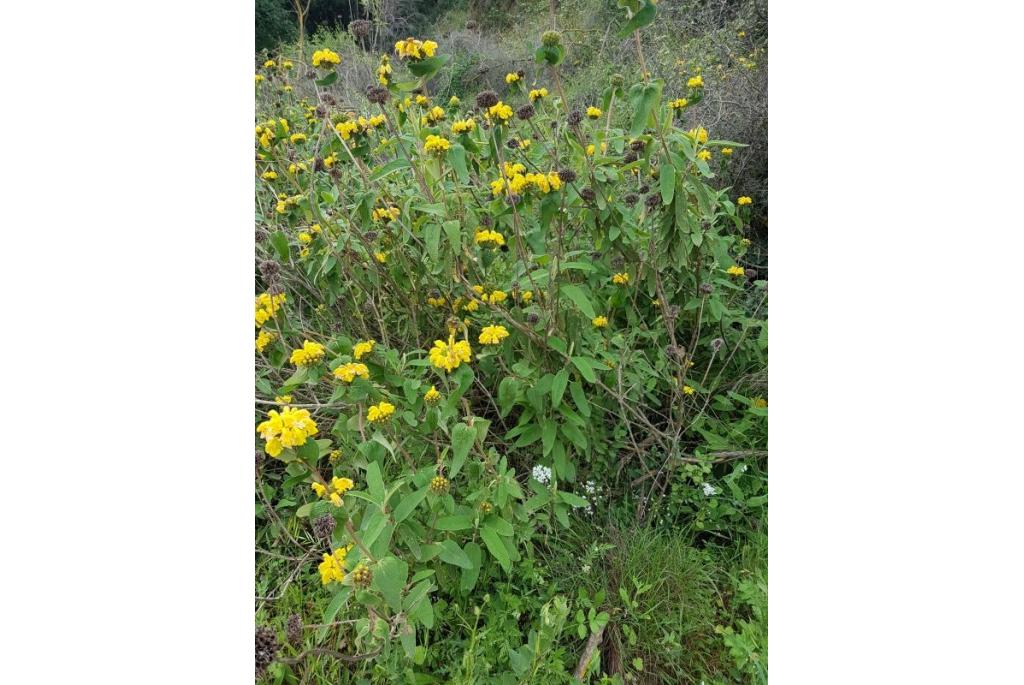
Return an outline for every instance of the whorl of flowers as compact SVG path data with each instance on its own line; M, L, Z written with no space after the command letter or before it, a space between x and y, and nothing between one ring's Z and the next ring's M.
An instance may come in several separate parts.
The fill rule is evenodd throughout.
M332 477L331 482L327 485L314 481L311 485L311 489L320 497L329 500L336 507L341 507L343 503L342 497L346 492L354 487L354 483L351 479L347 478Z
M341 57L333 51L328 49L322 49L314 52L312 58L312 65L315 67L323 67L327 68L333 65L337 65L341 63Z
M318 429L308 410L286 407L280 412L270 409L267 419L258 425L257 430L261 438L266 441L265 451L272 457L279 457L284 448L291 448L298 447L304 444L308 438L317 434Z
M488 345L499 345L503 339L509 336L509 333L505 327L501 325L491 325L483 328L478 340L481 344Z
M369 371L366 365L358 362L348 362L333 370L333 375L337 378L347 383L352 383L357 377L369 380Z
M397 41L394 46L396 54L405 59L416 60L433 57L439 44L431 40L421 41L410 37L404 40Z
M529 98L531 102L548 97L549 93L546 87L543 87L539 89L531 89L529 92Z
M271 295L270 293L263 293L255 298L255 320L257 329L262 327L264 323L274 316L280 308L286 301L286 295L283 293Z
M424 145L425 152L436 153L445 153L450 147L450 142L444 137L432 134L427 136Z
M500 101L497 102L497 103L487 109L488 117L499 121L499 123L505 123L513 116L514 112L510 106Z
M424 401L431 404L438 402L442 399L442 395L436 388L433 384L424 396Z
M462 363L470 363L472 351L469 342L465 340L455 341L454 333L451 333L447 342L440 340L435 340L433 348L429 352L430 363L437 368L450 372L457 368Z
M468 118L464 120L458 120L454 122L451 127L452 134L458 134L470 132L476 129L476 124L475 120L471 118Z
M474 239L477 244L486 247L499 247L505 245L505 240L502 234L496 231L490 230L478 230L475 235Z
M371 353L377 341L371 339L371 340L357 342L353 348L353 355L356 360L359 360L363 357Z
M368 411L367 416L368 419L371 423L382 422L388 419L395 411L395 406L388 402L382 400L379 404L371 406Z
M290 362L297 367L304 367L315 363L323 358L325 354L325 349L322 344L305 340L301 348L293 350L290 358Z
M345 574L344 564L348 553L352 548L352 544L348 546L335 549L332 554L323 553L323 560L318 567L323 585L327 585L332 582L336 582L340 583L344 580Z

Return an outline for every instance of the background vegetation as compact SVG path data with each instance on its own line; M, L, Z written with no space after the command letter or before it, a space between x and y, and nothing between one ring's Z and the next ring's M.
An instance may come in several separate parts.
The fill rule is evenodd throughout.
M659 2L655 22L621 33L643 2L578 0L559 2L311 2L301 45L292 8L262 0L257 5L256 281L257 309L257 424L285 408L308 410L320 431L276 456L261 437L256 455L257 677L273 683L759 683L767 681L767 20L764 2ZM500 123L476 95L489 91L518 110L540 86L550 89L532 117ZM441 63L431 70L395 56L395 42L413 35L438 42ZM426 353L434 340L472 343L473 360L442 371ZM559 186L508 195L508 163L519 160ZM317 563L348 544L343 580L327 584ZM378 83L382 53L394 67L386 103L367 100L367 87ZM564 59L537 61L543 32L558 26ZM510 335L498 345L482 344L483 327L499 323ZM313 67L313 55L325 49L337 53L341 64ZM296 364L307 342L322 346L322 359ZM368 412L382 401L398 409L378 424ZM339 491L345 502L336 508L315 486ZM363 364L367 375L343 380L340 370ZM453 121L475 121L468 134L451 131ZM479 238L492 228L503 236L501 246ZM426 146L432 135L449 141L441 151ZM667 103L684 95L692 102L676 111Z

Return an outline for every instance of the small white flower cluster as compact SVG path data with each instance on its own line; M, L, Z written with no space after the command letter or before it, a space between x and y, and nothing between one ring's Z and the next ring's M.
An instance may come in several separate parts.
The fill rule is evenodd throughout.
M591 480L586 482L584 485L584 490L589 497L584 497L588 502L585 510L587 514L593 514L593 499L599 493L595 482Z
M552 475L552 468L537 464L532 468L532 477L544 485L546 485L550 482Z
M715 495L717 492L716 488L709 483L703 483L703 491L705 495L709 497Z

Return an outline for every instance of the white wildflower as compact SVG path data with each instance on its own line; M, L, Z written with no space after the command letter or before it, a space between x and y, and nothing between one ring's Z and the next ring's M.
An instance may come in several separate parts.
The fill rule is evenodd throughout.
M552 475L552 468L537 464L532 468L532 477L541 483L541 484L546 485L550 482Z
M716 494L717 491L716 488L709 483L703 483L703 491L705 495L709 497Z

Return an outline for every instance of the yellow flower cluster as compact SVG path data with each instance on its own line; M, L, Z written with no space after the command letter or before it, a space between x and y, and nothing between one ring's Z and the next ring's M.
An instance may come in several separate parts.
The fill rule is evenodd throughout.
M401 213L399 208L392 206L393 207L381 208L375 208L372 213L372 217L374 221L385 222L389 222L398 219Z
M602 315L596 317L592 319L592 323L594 327L601 328L605 328L608 324L608 318Z
M733 265L725 271L730 275L739 277L745 275L745 270L741 267L737 265Z
M602 111L598 108L593 106L588 106L586 113L587 117L591 119L598 119L602 115Z
M337 65L341 63L341 57L333 51L328 49L322 49L314 52L312 58L312 65L315 67L329 67L333 65Z
M687 87L692 88L700 88L704 87L703 79L701 75L697 75L687 80Z
M469 118L468 119L455 121L452 125L451 130L453 134L458 134L470 132L476 129L475 119Z
M436 388L433 384L425 394L424 397L425 402L430 403L435 403L441 400L442 396L440 392Z
M500 325L491 325L483 328L479 337L479 343L486 345L499 345L503 339L509 336L509 333L505 327Z
M382 55L376 72L380 85L385 86L389 85L389 77L392 73L392 69L388 55Z
M505 176L490 183L493 196L500 195L503 191L509 194L522 194L531 187L536 189L543 194L547 194L552 190L560 190L562 183L561 179L557 172L553 171L546 173L524 173L525 167L521 164L517 163L513 165L505 164Z
M732 155L734 151L731 147L726 147L721 149L721 153L722 155L727 157Z
M306 142L307 138L306 134L302 133L295 133L290 136L291 143L295 144L302 143Z
M521 78L519 74L515 72L508 72L505 77L505 82L508 84L512 84L518 82Z
M711 151L706 149L702 149L697 154L697 158L704 161L708 161L711 159L712 155Z
M319 482L312 482L311 487L317 495L317 496L328 500L336 507L341 507L343 503L342 497L346 492L354 487L354 482L348 478L333 477L328 487Z
M286 300L286 295L283 293L272 295L269 293L261 293L255 300L255 320L257 329L262 327L264 323L274 316L281 306Z
M357 376L367 380L369 379L369 374L368 367L364 364L356 362L348 362L333 370L333 375L337 378L347 383L352 383Z
M323 585L327 585L332 582L336 582L341 583L344 579L345 575L344 566L348 552L352 549L353 545L336 549L332 554L323 553L323 560L318 567Z
M276 333L261 330L255 341L255 346L257 351L261 352L271 343L276 339Z
M511 119L513 112L512 107L500 101L486 110L487 111L488 118L493 118L499 120L498 123L504 123Z
M752 198L746 196L742 196L737 199L737 205L741 206L748 205L752 204Z
M368 411L367 416L368 420L373 423L386 421L395 411L395 406L387 401L381 401L379 404L371 406Z
M377 341L371 339L371 340L357 342L353 348L353 355L357 361L363 357L371 353Z
M447 343L441 340L435 340L433 348L429 351L429 359L434 367L450 372L457 368L462 363L470 363L472 351L468 340L461 340L456 343L453 332L449 337Z
M268 170L261 175L261 178L265 180L275 180L278 176L276 172L272 170Z
M277 457L282 453L284 448L298 447L304 444L309 437L316 435L318 431L316 423L312 419L308 410L285 407L280 413L276 410L269 410L267 419L258 425L257 430L261 438L266 441L265 451L272 457Z
M533 102L540 99L546 98L549 94L547 89L543 87L539 89L533 89L529 91L529 99Z
M496 231L484 229L482 230L477 230L475 234L475 240L476 244L486 247L499 247L505 245L505 240L502 234Z
M691 386L687 385L683 385L683 393L686 395L692 395L695 393L695 389Z
M283 194L278 196L278 201L275 208L278 213L283 214L287 212L288 210L297 206L302 197L301 195L289 196Z
M426 152L441 153L446 152L450 147L450 142L444 137L436 135L428 135L424 144L424 148Z
M615 273L612 278L612 282L617 285L621 285L623 286L628 285L630 281L630 277L629 273L623 272Z
M289 361L297 367L304 367L315 363L323 358L325 354L325 350L324 346L318 343L307 340L305 340L301 348L293 350Z
M702 127L698 127L688 131L686 135L692 140L699 143L706 143L708 140L708 131Z
M439 44L431 40L421 41L410 37L410 38L396 42L395 47L396 54L403 58L417 60L433 57Z
M421 119L421 125L424 126L434 124L446 118L445 110L439 106L433 106Z
M587 156L593 156L596 150L595 145L593 144L588 144L586 151ZM603 155L607 152L607 142L602 142L600 148Z
M683 109L688 106L689 102L686 98L678 98L669 102L670 109L677 110Z

